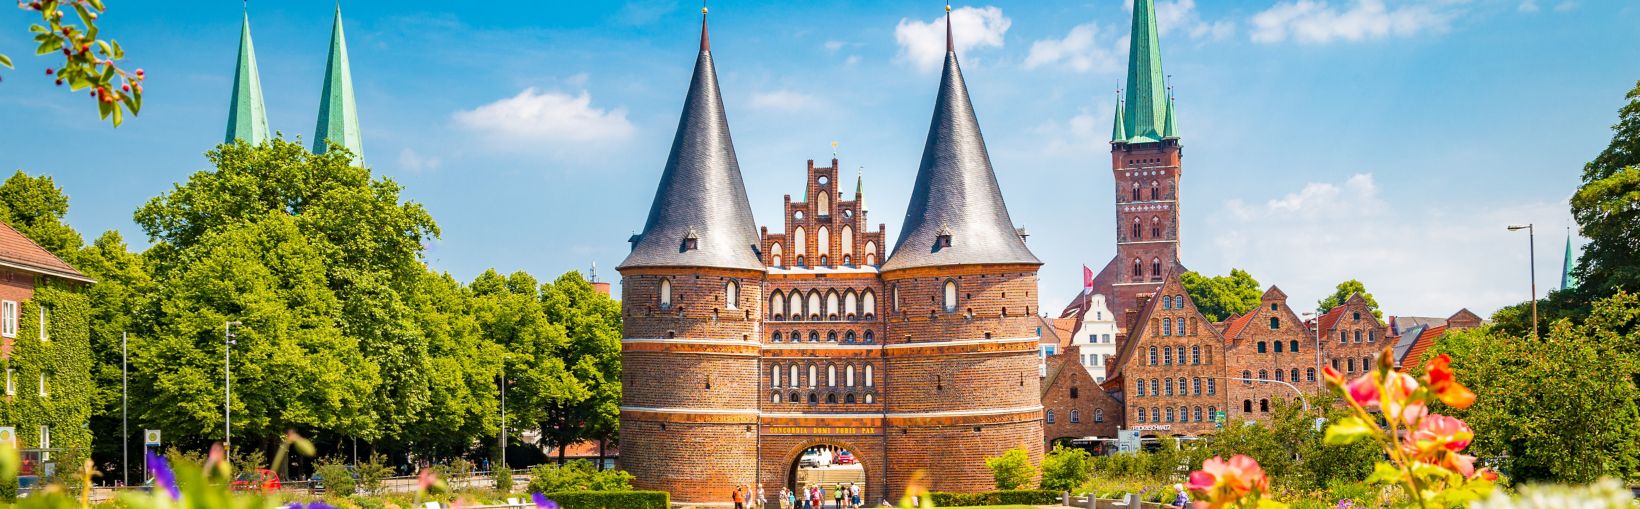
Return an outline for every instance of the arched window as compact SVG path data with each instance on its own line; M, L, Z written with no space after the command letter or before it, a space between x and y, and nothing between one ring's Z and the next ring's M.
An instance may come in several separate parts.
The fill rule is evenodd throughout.
M1154 396L1158 396L1161 394L1160 387L1160 383L1158 379L1151 379L1150 384L1151 394Z
M1339 333L1339 344L1346 344L1348 341L1348 331L1342 331L1342 329Z
M1267 413L1269 410L1269 401L1266 399L1261 399L1259 403L1260 411L1262 413Z
M1207 395L1211 396L1216 394L1216 380L1210 378L1206 380L1207 386Z
M816 290L810 290L808 297L807 310L811 320L817 321L822 319L822 313L823 309L821 305L821 298L820 293Z
M1193 417L1195 422L1203 422L1203 412L1202 407L1198 406L1194 408Z
M1241 377L1244 384L1249 384L1251 383L1250 379L1252 378L1252 374L1250 370L1244 370Z
M1135 384L1136 392L1136 396L1142 397L1146 395L1146 387L1144 379L1138 379Z
M1349 358L1351 359L1346 359L1347 367L1347 372L1353 373L1355 370L1355 362L1353 358Z
M1202 394L1202 380L1199 378L1192 378L1192 395L1198 396Z
M1362 371L1370 371L1372 368L1371 367L1370 357L1363 357L1361 360Z
M779 365L772 365L770 373L771 387L775 388L779 388L781 384L781 369Z
M1051 424L1055 423L1055 412L1051 409L1045 410L1045 421L1047 424Z
M1171 366L1173 363L1173 349L1170 347L1162 347L1163 359L1163 366Z
M1290 372L1290 381L1295 382L1300 382L1300 377L1299 370L1296 368L1292 368Z
M810 388L818 387L818 367L811 363L808 367L808 384Z
M1152 265L1152 276L1159 277L1162 273L1161 268L1161 264L1159 258L1153 258Z
M875 309L876 305L874 292L868 289L862 292L862 301L861 314L865 319L870 320L875 317Z
M1175 422L1175 415L1174 410L1171 406L1166 409L1166 422Z
M1196 365L1201 365L1200 350L1200 346L1191 346L1191 364Z
M832 364L827 366L827 387L837 387L837 370L836 365Z
M769 310L771 319L776 320L780 320L784 318L785 304L784 296L778 289L771 294L770 299Z
M1282 341L1277 340L1273 342L1274 352L1277 353L1282 353L1283 351L1284 345Z
M1269 379L1267 370L1262 369L1259 371L1258 378L1260 380L1267 380Z
M1314 368L1306 368L1306 381L1311 382L1316 382L1316 373Z
M896 312L901 312L901 299L900 290L896 284L892 289L892 295L891 293L893 310Z
M1185 319L1183 318L1178 318L1175 320L1177 328L1177 336L1184 336L1186 335Z
M808 253L807 252L806 232L804 228L800 226L794 229L794 254L800 258Z
M1140 194L1140 185L1136 182L1132 184L1131 201L1138 201L1141 199Z
M1135 217L1131 229L1131 234L1132 240L1142 240L1142 223L1139 218Z
M1267 342L1263 341L1256 342L1256 353L1267 353Z
M832 290L827 293L825 303L826 320L838 320L840 316L839 296L835 290Z
M1367 343L1371 343L1375 342L1375 330L1369 330L1367 333Z
M801 382L799 378L800 371L798 365L793 364L788 367L788 383L793 387L797 387L801 385ZM795 395L792 402L796 402Z
M1285 375L1283 370L1277 369L1274 373L1276 381L1285 381Z
M1137 422L1142 423L1147 422L1147 416L1145 408L1137 408Z
M1299 353L1299 340L1292 340L1289 342L1290 348L1289 346L1289 351L1293 353Z
M798 393L794 391L794 392L789 393L788 402L791 403L800 403L801 399Z
M1252 402L1249 398L1249 400L1244 400L1243 405L1243 409L1244 413L1252 413Z
M793 291L788 298L789 301L788 306L789 318L793 320L800 320L804 319L803 297L798 291Z
M1269 328L1273 330L1279 329L1280 325L1279 317L1269 317Z
M1102 408L1094 408L1094 422L1099 423L1104 422L1104 413Z
M1162 307L1164 310L1168 309L1172 309L1172 300L1170 296L1162 296Z
M1151 196L1151 200L1160 200L1160 194L1159 192L1160 188L1158 181L1152 181L1150 186Z
M844 337L844 343L854 343L856 340L856 333L851 330L845 332Z
M1160 422L1162 417L1162 413L1159 408L1155 407L1151 407L1151 413L1155 422Z
M1159 217L1153 215L1151 225L1151 237L1154 239L1162 239L1161 225Z
M845 395L845 404L852 404L856 403L856 399L854 394L850 393Z
M1142 276L1142 262L1139 258L1134 258L1132 265L1132 275L1134 278L1138 278Z
M865 248L865 263L869 266L876 266L876 257L877 247L874 241L867 241Z
M783 398L781 392L776 391L771 394L771 398L770 402L775 404L781 403Z
M1354 343L1362 343L1362 334L1360 330L1356 330L1354 333Z
M826 338L828 342L836 343L838 339L838 335L836 331L832 330L833 331L828 331Z
M808 403L813 404L818 404L818 395L815 393L810 393L808 396Z
M818 196L817 203L817 216L824 217L830 216L830 204L829 193L825 192L821 192Z
M845 319L850 320L855 320L858 316L858 299L856 293L851 289L845 291L843 301L843 314Z
M845 225L840 229L841 237L841 252L845 258L851 258L854 252L854 232L851 226Z
M874 386L873 365L871 364L866 364L863 369L864 386L869 387Z
M1069 390L1069 397L1072 399L1078 399L1079 391L1078 387L1072 386Z
M864 397L864 403L870 404L874 403L874 394L868 393Z
M1149 364L1153 366L1159 365L1157 347L1155 346L1151 346L1149 352Z
M774 331L771 338L773 342L782 342L782 335L780 331Z
M727 309L738 309L739 290L737 282L730 280L725 285L725 305Z
M830 236L829 227L821 226L818 231L817 238L817 253L824 258L830 254Z
M1072 409L1070 413L1070 419L1071 423L1080 423L1080 414L1079 409Z
M864 342L869 343L874 343L874 333L871 329L864 332L863 338Z
M947 312L955 312L957 307L957 284L953 281L947 280L944 285L943 298L944 296L944 310Z
M1166 319L1164 318L1162 322L1163 326L1162 336L1172 336L1172 323L1171 319ZM1171 355L1169 355L1169 365L1170 363Z
M854 387L856 382L855 381L855 369L853 365L847 365L845 368L845 385L848 387Z
M662 279L660 283L659 298L659 304L662 309L665 309L670 307L672 303L672 286L669 279Z

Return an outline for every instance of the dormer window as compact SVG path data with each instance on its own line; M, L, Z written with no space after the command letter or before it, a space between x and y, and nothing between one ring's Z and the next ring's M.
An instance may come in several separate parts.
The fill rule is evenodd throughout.
M692 228L686 235L683 240L681 249L684 251L692 251L698 249L698 240L699 238L697 232Z
M937 249L949 248L952 244L952 232L947 227L941 227L941 229L936 232L935 247Z

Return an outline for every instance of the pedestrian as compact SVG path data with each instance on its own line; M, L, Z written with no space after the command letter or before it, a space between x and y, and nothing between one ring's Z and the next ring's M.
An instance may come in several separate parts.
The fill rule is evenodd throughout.
M859 509L862 504L862 494L859 486L855 483L850 483L849 492L851 509Z
M1171 506L1176 509L1183 509L1190 505L1191 501L1189 496L1182 484L1175 484L1174 487L1176 494L1175 500L1172 502Z
M822 485L811 485L810 492L810 496L813 509L823 509L823 502L824 494Z
M745 494L742 486L737 486L734 490L732 496L734 507L734 509L745 509Z
M846 490L843 484L839 482L835 485L834 491L835 509L844 509L844 502L846 495Z
M788 488L783 486L778 494L779 500L778 499L780 509L793 509L788 505L789 496L789 492Z
M757 493L756 502L758 509L766 509L766 494L765 489L760 483L756 491Z

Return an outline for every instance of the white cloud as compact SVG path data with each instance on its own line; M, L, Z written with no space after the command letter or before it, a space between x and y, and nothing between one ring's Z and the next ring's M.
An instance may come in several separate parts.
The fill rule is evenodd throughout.
M1524 0L1519 4L1518 8L1519 12L1528 13L1536 12L1540 9L1535 0Z
M905 18L901 19L895 29L895 37L900 49L898 57L924 72L936 70L943 64L946 46L946 22L943 16L927 22ZM966 53L969 49L984 47L1003 47L1004 35L1011 26L1011 20L1004 16L1000 8L993 6L980 8L966 7L957 8L950 12L950 19L954 46L959 55Z
M1534 202L1490 205L1486 208L1451 206L1439 201L1412 199L1413 207L1390 205L1372 174L1356 174L1342 183L1307 183L1298 190L1257 204L1231 199L1208 220L1213 255L1218 266L1246 268L1266 286L1274 283L1293 296L1292 304L1303 310L1330 291L1338 282L1352 278L1362 280L1389 314L1446 316L1464 306L1484 315L1502 306L1526 300L1527 240L1503 227L1512 223L1562 224L1570 219L1566 203ZM1541 278L1547 283L1558 272L1559 260L1539 256Z
M750 103L752 107L760 109L790 111L810 109L819 105L821 101L814 96L790 90L777 90L757 93L752 96Z
M856 65L861 61L861 57L858 55L851 55L846 58L844 64L848 66L852 66Z
M399 164L402 169L408 172L415 173L419 173L436 170L442 165L441 159L435 156L425 155L420 154L409 147L402 149L399 155Z
M1194 0L1179 0L1167 1L1156 2L1156 21L1160 35L1166 35L1177 29L1183 30L1193 39L1205 39L1218 40L1234 35L1235 23L1229 20L1207 21L1202 19L1196 8ZM1131 13L1133 6L1133 0L1126 0L1125 7Z
M836 40L828 40L822 45L826 50L830 52L835 52L845 46L846 43L844 41Z
M1024 68L1031 69L1043 66L1053 66L1079 72L1115 72L1122 69L1125 52L1125 38L1105 37L1095 23L1074 26L1064 38L1056 39L1051 38L1034 41L1024 62Z
M1575 0L1564 0L1556 5L1553 9L1557 12L1567 12L1576 9L1579 3Z
M512 141L526 141L550 143L561 142L607 142L625 140L633 134L635 128L628 120L624 109L601 109L592 106L590 94L585 91L572 95L560 92L542 92L530 87L513 97L503 99L469 110L455 113L452 118L458 126L471 130L497 135Z
M1456 14L1454 5L1462 2L1451 0L1431 0L1390 7L1382 0L1347 0L1348 7L1336 7L1326 0L1297 0L1279 3L1251 17L1253 41L1263 43L1279 43L1290 39L1302 43L1323 43L1413 36L1421 33L1445 31Z
M1042 143L1041 153L1085 157L1096 156L1102 149L1107 151L1113 104L1100 106L1104 113L1096 114L1087 109L1082 109L1079 113L1064 121L1049 120L1031 130Z

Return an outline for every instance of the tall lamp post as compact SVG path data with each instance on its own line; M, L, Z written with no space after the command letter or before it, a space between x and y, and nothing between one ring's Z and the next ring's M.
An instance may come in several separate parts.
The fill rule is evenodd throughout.
M234 336L231 332L231 327L242 324L238 321L229 321L224 323L225 359L224 421L225 429L224 452L231 452L231 348L235 343Z
M122 332L122 434L122 461L121 465L122 475L122 484L129 486L129 460L128 407L128 375L127 360L128 356L127 343L127 333Z
M1538 321L1537 300L1535 285L1535 230L1533 224L1529 223L1525 225L1513 225L1506 227L1510 231L1527 230L1529 235L1529 257L1532 299L1531 301L1532 319L1532 336L1535 340L1538 335Z

